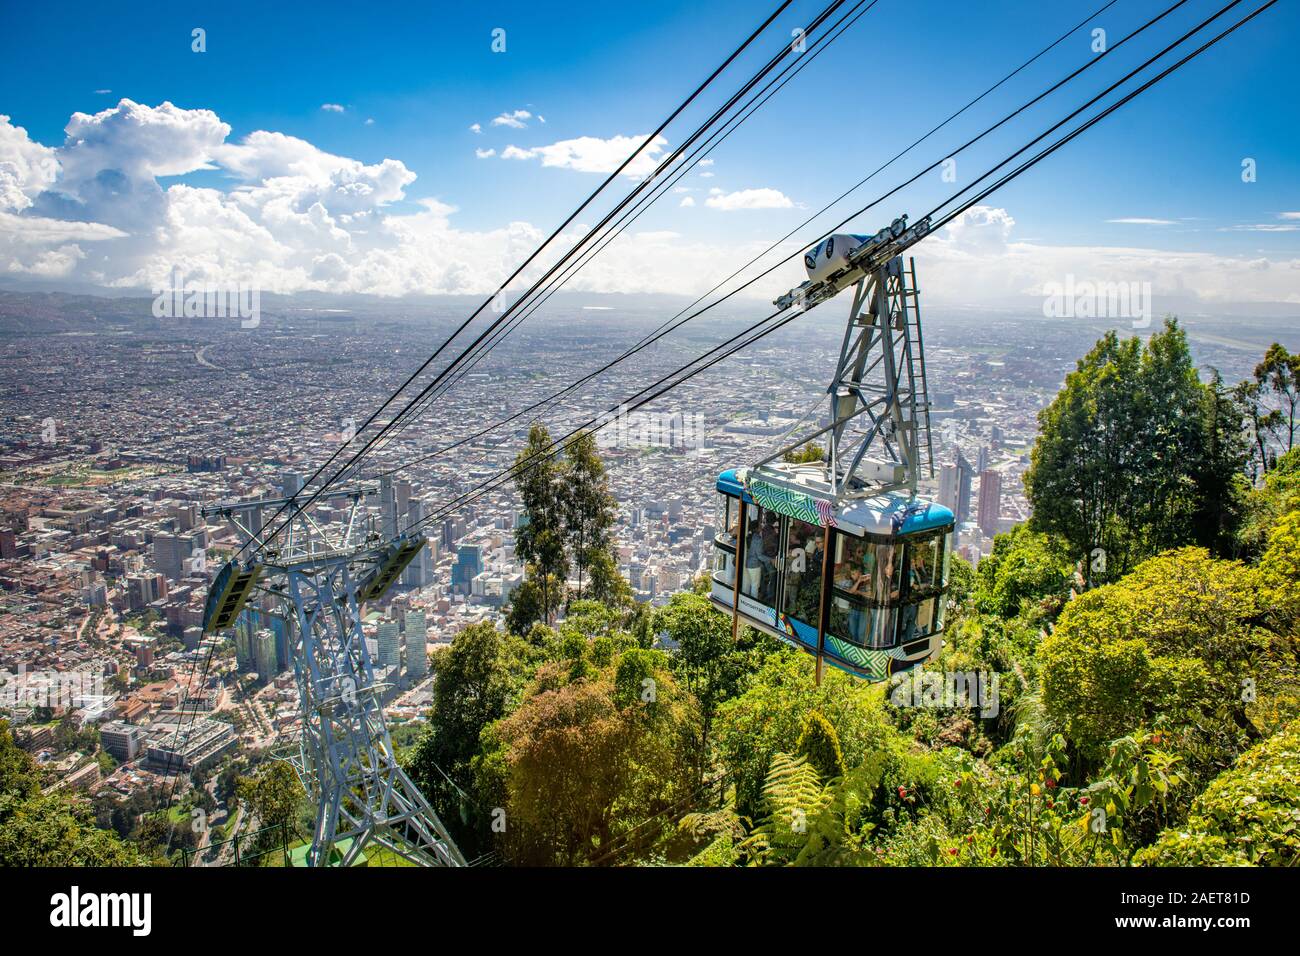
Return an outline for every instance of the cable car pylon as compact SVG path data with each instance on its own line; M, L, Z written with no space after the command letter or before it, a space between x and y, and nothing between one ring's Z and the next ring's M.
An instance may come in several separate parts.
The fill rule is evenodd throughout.
M364 859L365 847L377 843L418 866L465 866L464 858L428 801L398 764L382 711L384 684L377 680L362 628L361 605L381 597L425 544L423 537L374 528L374 517L364 513L365 498L376 489L360 486L327 491L318 499L346 509L347 521L321 524L301 505L282 499L219 504L201 509L204 516L225 519L247 546L216 575L205 610L204 631L227 629L255 607L277 611L290 621L290 648L300 700L302 728L297 757L290 760L317 810L312 840L303 862L310 866L349 866ZM264 509L285 507L288 518L271 541L263 538Z
M809 432L786 436L784 444L753 465L724 471L717 479L723 510L711 593L714 604L733 617L733 632L742 620L817 657L818 682L825 662L867 680L881 680L924 661L939 648L954 516L948 508L916 497L922 468L932 478L934 467L926 374L914 261L904 262L903 252L930 232L928 217L909 228L903 216L873 236L835 234L824 239L804 256L810 280L775 301L779 309L806 309L853 287L852 304L829 389L827 423ZM820 439L826 446L821 462L786 462L786 454Z

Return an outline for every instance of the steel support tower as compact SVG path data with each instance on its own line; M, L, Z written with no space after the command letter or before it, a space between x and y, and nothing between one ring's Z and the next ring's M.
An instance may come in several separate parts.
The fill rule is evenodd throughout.
M215 505L204 509L202 514L227 520L245 545L246 560L230 562L213 583L204 629L221 630L255 594L263 604L273 604L292 623L290 644L301 709L302 731L297 757L290 759L306 790L317 803L317 815L307 862L311 866L353 865L371 843L380 845L420 866L464 866L464 858L427 800L398 764L382 711L382 693L387 685L378 680L362 629L361 605L382 595L424 544L422 537L383 537L364 508L368 489L357 487L323 494L317 501L346 509L346 520L323 524L289 498ZM264 537L263 518L284 505L286 522L272 540Z
M931 478L934 470L927 382L914 261L895 254L883 261L871 262L827 294L824 289L814 301L822 301L850 284L854 287L852 304L832 380L829 386L829 416L823 426L792 439L793 432L785 436L781 447L754 466L765 473L773 472L785 454L823 436L827 444L823 466L826 493L837 498L864 492L874 494L905 489L914 496L923 468ZM797 294L789 300L796 308L801 304Z

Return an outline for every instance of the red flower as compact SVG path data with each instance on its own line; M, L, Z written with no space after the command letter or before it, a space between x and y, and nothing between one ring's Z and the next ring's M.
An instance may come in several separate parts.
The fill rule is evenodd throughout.
M958 854L958 850L957 848L953 848L949 850L950 855L954 855L954 856Z
M898 790L898 795L900 799L905 798L907 793L905 788L899 785Z
M997 847L993 846L990 850L990 856L992 857L996 856L997 852Z
M974 842L974 836L972 835L968 835L965 841L969 844Z
M1045 785L1050 789L1054 789L1057 785L1057 781L1053 779L1049 778L1045 780Z
M1080 805L1087 805L1089 802L1089 798L1085 797L1080 797L1079 800Z

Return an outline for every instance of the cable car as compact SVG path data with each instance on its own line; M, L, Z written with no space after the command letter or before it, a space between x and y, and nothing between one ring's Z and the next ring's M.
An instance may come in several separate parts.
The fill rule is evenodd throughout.
M900 252L928 231L928 218L909 230L905 215L872 236L830 235L806 253L809 282L775 301L783 308L810 285L826 284L828 296L855 284L849 318L830 386L827 423L788 443L807 416L785 436L786 444L750 467L724 471L717 479L720 507L710 594L713 604L733 618L733 632L741 620L817 657L819 681L824 661L867 680L884 680L929 658L940 646L955 522L952 510L916 495L922 469L935 476L929 405L914 262L905 265ZM815 440L827 442L820 462L795 463L783 457Z
M725 470L718 478L719 510L710 598L718 609L854 675L874 681L919 664L938 650L943 624L954 516L948 508L898 491L837 501L814 490L822 474L819 466L783 466L790 483L777 484L746 469Z

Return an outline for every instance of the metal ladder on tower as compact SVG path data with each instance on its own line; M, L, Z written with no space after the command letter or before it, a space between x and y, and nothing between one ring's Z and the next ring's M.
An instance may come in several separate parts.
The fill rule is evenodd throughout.
M930 478L935 475L928 387L919 301L920 291L916 282L914 257L908 257L906 268L900 268L898 278L898 300L906 330L908 374L913 385L913 417L918 458L923 449L925 468Z

